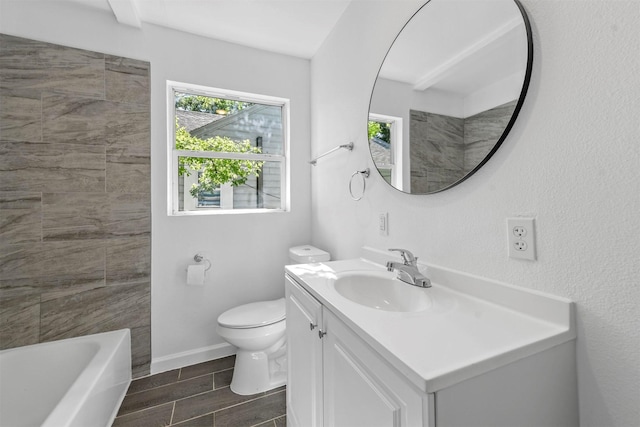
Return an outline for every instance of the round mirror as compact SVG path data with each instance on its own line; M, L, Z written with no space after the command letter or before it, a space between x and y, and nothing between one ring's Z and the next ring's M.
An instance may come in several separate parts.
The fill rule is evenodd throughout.
M533 51L530 25L524 10L516 0L431 0L418 10L395 39L382 64L371 97L368 126L369 146L374 164L384 179L396 189L413 194L430 194L450 188L465 180L481 167L499 147L513 125L525 97L531 73Z

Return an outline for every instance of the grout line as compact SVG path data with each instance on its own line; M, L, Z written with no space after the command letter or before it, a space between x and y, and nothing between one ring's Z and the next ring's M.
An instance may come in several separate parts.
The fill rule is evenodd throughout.
M256 402L258 400L277 393L285 392L287 390L281 390L269 394L263 393L254 398L247 400L228 406L213 411L202 413L188 419L182 420L180 422L185 422L200 417L211 414L215 414L220 411L239 406L244 404ZM169 403L173 403L170 425L172 425L176 404L179 401L183 400L207 393L209 393L214 390L202 392L191 395L172 401L160 403L156 405L149 406L119 416L122 417L127 416L158 407ZM273 421L286 415L286 413L272 419ZM225 386L215 390L221 390L225 388L229 388L229 386Z
M173 419L175 411L176 401L173 402L172 410L169 422L169 426L170 425L173 423Z
M192 377L185 379L180 379L180 374L179 372L177 379L171 382L146 389L134 392L135 393L127 393L127 396L131 396L150 391L164 387L170 386L199 378L209 375L213 375L213 373L209 373ZM136 380L145 378L149 378L154 375L150 375L150 376L138 378ZM212 383L215 381L212 377Z
M234 404L220 408L214 411L207 412L199 414L187 419L180 421L180 423L192 420L210 414L214 414L214 427L215 425L215 414L221 411L231 408L239 406L244 404L256 402L257 400L265 398L270 395L263 394L259 395L255 398L247 400ZM269 421L274 421L279 418L286 416L286 413L281 415L270 420L267 420L262 423ZM174 403L175 408L175 403L179 400L183 400L196 395L207 393L209 392L198 393L198 394L176 400ZM218 391L224 388L229 388L229 386L225 387L221 387ZM282 390L278 392L283 392L286 390ZM271 394L276 394L275 392Z
M276 422L276 420L284 417L286 415L281 415L265 421L264 421L258 424L255 424L249 427L254 427L259 426L265 423L269 422L273 423L273 427L277 427Z
M216 390L206 390L206 391L189 395L181 398L170 401L160 403L150 406L145 407L129 413L123 415L128 415L132 413L143 411L147 409L153 408L171 403L173 402L175 407L175 402L187 399L207 393ZM178 383L176 382L173 383L169 384L158 387L152 389L146 390L132 394L134 395L159 388L164 387ZM225 388L224 386L219 389ZM188 381L187 379L183 381ZM201 415L206 415L205 413Z

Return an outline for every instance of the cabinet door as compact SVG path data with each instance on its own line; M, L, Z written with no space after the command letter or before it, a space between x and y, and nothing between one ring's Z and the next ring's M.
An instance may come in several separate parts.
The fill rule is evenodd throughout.
M428 426L431 418L429 408L433 403L433 395L425 395L408 383L383 359L351 330L326 309L323 314L326 334L323 338L324 386L324 426L341 427L373 427Z
M288 371L287 388L287 424L292 427L322 427L322 342L319 333L322 323L322 305L291 279L286 277L286 322Z

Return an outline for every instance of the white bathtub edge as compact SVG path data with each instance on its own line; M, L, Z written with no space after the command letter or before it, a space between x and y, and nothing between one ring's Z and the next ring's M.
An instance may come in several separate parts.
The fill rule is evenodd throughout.
M150 369L151 375L200 363L236 354L236 348L228 343L222 343L220 344L204 347L184 352L169 355L156 358L152 358Z

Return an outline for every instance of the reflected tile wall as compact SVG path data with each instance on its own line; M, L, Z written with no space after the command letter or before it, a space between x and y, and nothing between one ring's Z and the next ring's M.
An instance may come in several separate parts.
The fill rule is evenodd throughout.
M436 191L456 181L462 177L464 164L464 119L414 110L410 110L410 125L411 191L415 193L422 193Z
M486 157L500 137L512 116L517 104L517 100L510 102L472 116L465 119L464 127L465 137L465 173L469 172L476 165Z
M0 34L0 349L123 328L131 328L134 375L148 374L150 357L150 168L149 63L145 62Z
M410 111L410 126L411 192L416 193L425 193L439 190L459 180L477 166L489 153L502 134L513 114L517 101L515 100L463 119L414 110Z

